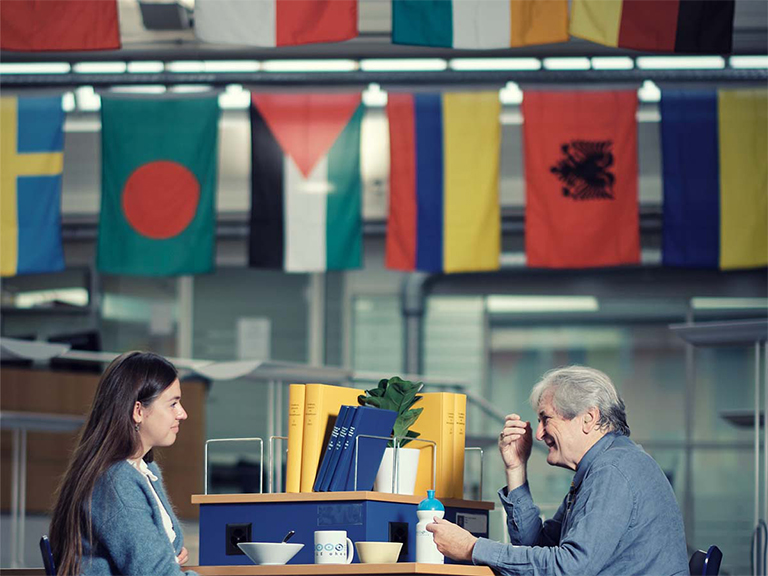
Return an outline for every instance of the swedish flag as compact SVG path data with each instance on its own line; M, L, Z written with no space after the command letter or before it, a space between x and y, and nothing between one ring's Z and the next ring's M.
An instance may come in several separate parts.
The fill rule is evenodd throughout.
M50 97L0 97L0 211L0 276L11 276L19 274L57 271L64 269L60 214L63 161L63 129L64 115L60 96Z

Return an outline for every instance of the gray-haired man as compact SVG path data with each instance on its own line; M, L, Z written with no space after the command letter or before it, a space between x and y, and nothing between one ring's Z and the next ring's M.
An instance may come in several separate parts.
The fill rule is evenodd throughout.
M511 546L476 537L458 526L438 518L426 528L433 533L438 550L450 558L491 566L499 574L608 575L688 575L686 545L682 517L670 484L657 463L630 439L624 405L609 378L599 370L578 366L549 371L533 389L531 399L539 420L536 437L548 446L547 463L576 471L569 493L553 517L543 523L532 499L527 482L527 462L531 454L532 428L516 414L508 415L498 441L506 471L507 486L498 492L507 514Z

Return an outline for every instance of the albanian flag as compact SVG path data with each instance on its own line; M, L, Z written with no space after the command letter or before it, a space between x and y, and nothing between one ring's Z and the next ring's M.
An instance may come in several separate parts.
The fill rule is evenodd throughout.
M526 92L522 107L526 184L525 242L528 267L577 268L637 264L640 260L638 197L637 130L636 116L637 94L633 91L618 91Z
M214 267L215 245L215 209L217 130L219 112L217 99L209 97L175 99L102 97L102 196L97 253L97 268L104 273L157 276L209 273Z

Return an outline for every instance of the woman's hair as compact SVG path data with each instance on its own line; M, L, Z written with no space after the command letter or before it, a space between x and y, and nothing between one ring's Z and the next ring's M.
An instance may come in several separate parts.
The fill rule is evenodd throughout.
M575 365L548 371L533 388L530 397L530 403L536 411L545 395L550 395L554 409L562 417L569 420L581 414L590 408L598 408L600 415L598 429L615 432L625 436L630 436L630 430L626 420L625 406L609 377L601 371L587 367Z
M141 447L140 436L132 417L136 401L147 407L177 379L177 372L174 366L161 356L147 352L128 352L113 360L100 378L92 405L68 468L59 489L50 527L50 539L58 574L65 575L80 574L83 549L82 539L86 535L92 543L92 530L90 510L92 493L98 480L112 464L136 455ZM152 462L153 455L151 449L144 457L145 462Z

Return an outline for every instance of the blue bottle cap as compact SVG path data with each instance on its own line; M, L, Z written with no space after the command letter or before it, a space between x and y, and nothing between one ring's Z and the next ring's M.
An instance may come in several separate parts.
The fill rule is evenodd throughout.
M428 490L427 493L428 495L426 499L422 500L418 506L417 510L429 510L444 511L445 509L442 503L434 497L435 491L433 490Z

